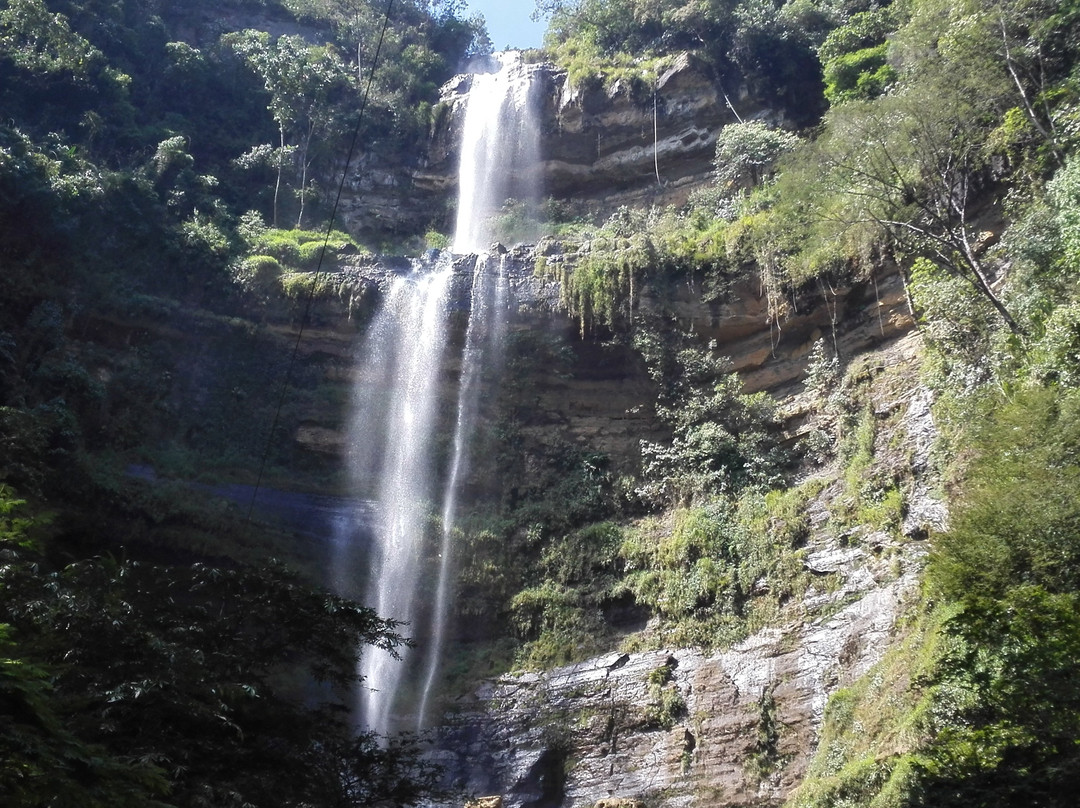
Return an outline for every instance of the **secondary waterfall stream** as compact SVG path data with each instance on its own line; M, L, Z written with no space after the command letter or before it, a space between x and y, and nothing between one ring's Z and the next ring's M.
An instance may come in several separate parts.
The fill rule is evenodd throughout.
M393 278L363 341L357 371L349 430L348 468L359 496L374 499L376 516L361 598L382 616L409 623L401 630L417 640L417 648L405 650L400 661L377 649L365 648L361 663L360 720L364 727L384 734L400 727L406 716L422 727L434 687L447 634L453 576L452 539L460 489L466 475L484 368L497 365L505 322L507 287L501 256L486 253L496 234L490 221L508 199L536 198L529 177L536 162L538 134L530 98L533 72L515 52L492 56L487 71L473 74L466 103L459 170L459 198L452 252L456 255L475 254L459 373L454 380L445 379L456 285L454 262L449 254L416 265L410 273ZM440 437L440 414L456 413L445 429L452 431L447 458L445 437ZM339 579L339 591L353 588ZM341 557L338 569L349 567Z

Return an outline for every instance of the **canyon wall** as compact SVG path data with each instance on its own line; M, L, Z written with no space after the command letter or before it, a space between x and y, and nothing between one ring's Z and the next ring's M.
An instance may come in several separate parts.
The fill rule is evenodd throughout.
M838 287L810 286L784 299L779 316L770 316L768 302L756 278L748 275L731 283L719 297L705 301L692 276L667 286L659 296L657 288L646 286L636 306L640 312L662 312L675 320L672 325L698 336L702 344L715 340L717 353L728 358L732 370L739 373L747 392L766 391L782 399L799 393L812 345L822 338L844 361L906 336L914 327L902 276L896 265L883 265L869 278ZM656 391L639 356L627 345L602 335L581 336L579 323L560 310L558 283L536 274L534 249L520 246L507 254L505 265L510 287L509 312L512 330L549 334L566 344L572 357L569 367L548 373L542 365L535 369L528 428L584 444L613 457L622 468L636 467L640 439L655 439L663 433L652 409ZM378 299L390 274L408 271L408 262L380 259L362 259L332 275L328 284L340 292L319 299L299 348L309 360L323 364L329 381L347 378L359 326ZM300 449L336 455L344 447L339 411L330 409L312 415L295 438ZM466 308L475 258L465 256L455 261L455 307ZM292 334L297 323L275 327L284 335Z

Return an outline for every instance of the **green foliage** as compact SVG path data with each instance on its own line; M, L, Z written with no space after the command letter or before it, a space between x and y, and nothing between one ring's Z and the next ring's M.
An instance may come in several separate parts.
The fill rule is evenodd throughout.
M926 603L906 639L852 689L839 691L830 702L820 748L808 779L793 799L794 806L849 804L884 806L1071 805L1080 760L1075 742L1080 732L1080 692L1076 687L1080 632L1076 552L1080 507L1075 491L1077 425L1080 421L1076 390L1025 388L973 411L967 429L969 460L949 529L935 538L925 581L934 607Z
M661 389L658 415L673 431L670 443L642 442L643 482L637 493L649 504L679 503L722 492L737 492L747 486L767 487L777 481L786 458L779 445L779 423L774 402L766 393L743 395L738 378L724 369L725 359L713 355L714 345L706 349L688 347L673 352L664 346L657 352L655 342L647 334L639 334L638 339L653 378Z
M927 259L916 259L911 271L910 294L917 311L935 348L935 359L938 363L937 373L945 378L953 389L970 392L987 379L996 335L999 327L994 309L968 284L945 271Z
M628 535L620 550L626 572L624 586L633 594L636 600L673 625L688 617L704 621L713 616L732 614L738 592L731 554L730 523L721 517L702 510L679 510L672 516L673 523L666 530L656 523L646 522Z
M428 230L424 236L424 243L425 249L444 250L448 249L451 245L451 241L450 237L436 230Z
M817 51L822 65L827 67L829 63L845 54L850 54L879 45L898 27L900 6L889 4L854 13L841 25L829 32Z
M68 20L64 15L51 13L42 0L10 0L0 14L0 49L9 54L16 65L31 72L52 73L66 72L78 76L86 76L105 62L104 55L85 39L71 30Z
M238 284L247 291L252 292L262 297L268 297L278 290L280 286L283 269L279 261L275 257L267 255L254 255L242 260L235 273L235 278Z
M760 184L770 175L772 167L781 155L793 149L798 141L797 136L779 129L771 128L760 122L753 121L726 125L717 136L714 163L716 179L721 188L727 189L747 187L751 188Z
M295 805L355 798L414 801L431 789L434 773L406 738L381 749L372 736L354 736L339 700L355 680L357 641L392 651L404 642L392 625L369 610L314 588L280 567L217 567L201 563L172 566L99 558L71 562L56 570L26 547L25 524L5 518L4 565L0 575L0 600L10 624L0 636L0 689L7 718L0 730L0 746L6 753L0 769L0 793L10 805L158 805L241 799L252 805ZM307 683L324 683L320 698L303 691ZM3 490L4 502L16 508Z
M492 217L490 224L492 230L493 240L505 245L515 245L537 241L538 225L536 214L529 202L513 199L507 199L503 204L499 212Z
M646 235L625 238L615 237L610 243L602 242L596 245L603 251L593 252L591 243L588 252L573 265L572 271L561 273L561 293L568 310L579 318L583 333L589 323L621 323L632 319L634 303L634 288L640 277L652 264L652 244Z
M746 769L750 776L761 783L784 762L779 751L781 728L777 719L777 707L774 693L775 685L771 688L764 689L758 701L758 726L754 746L747 758Z
M543 585L523 590L514 597L510 604L515 623L522 636L536 638L525 644L517 658L517 665L526 669L543 669L582 660L600 651L602 646L598 641L603 635L603 622L599 613L591 604L582 601L574 590L546 581Z
M987 599L975 594L965 598L965 609L945 625L946 633L956 641L942 659L938 680L942 689L948 692L961 720L942 731L930 746L925 771L925 804L940 805L985 804L989 798L998 804L1018 805L1032 798L1045 805L1068 805L1080 765L1076 739L1080 733L1080 690L1076 687L1077 655L1080 650L1080 622L1077 618L1077 593L1051 594L1039 586L1019 582L999 599Z
M7 625L0 624L0 701L3 705L4 725L0 733L0 795L11 808L30 808L44 804L87 806L93 808L166 805L156 799L165 795L168 783L159 768L148 761L133 761L111 755L102 747L87 743L65 728L54 701L55 692L46 669L20 657Z
M1062 253L1060 257L1061 268L1073 278L1080 277L1080 158L1073 156L1065 164L1047 186L1050 198L1054 207L1055 221L1060 233Z
M619 552L623 572L612 592L617 595L626 591L660 620L658 637L642 637L633 644L671 642L710 648L729 644L775 620L782 604L799 595L806 587L806 574L797 554L810 528L804 506L815 491L812 485L763 495L749 490L736 501L717 500L706 508L678 509L666 517L643 519L628 531Z
M803 2L779 5L711 0L578 0L574 2L547 2L539 5L552 13L545 44L576 85L590 88L614 77L648 89L663 69L662 60L689 50L725 80L735 78L753 85L763 95L777 95L798 121L809 121L819 112L820 82L813 47L839 19L831 7Z
M877 808L901 808L918 803L926 758L917 749L932 737L935 707L933 691L926 687L927 678L935 671L944 646L941 626L952 612L944 609L929 610L916 602L907 618L901 622L901 635L878 664L849 687L839 689L830 696L819 743L806 778L789 800L790 808L822 808L841 805L873 806Z
M588 90L601 88L622 90L639 103L652 98L659 77L673 65L673 56L651 54L643 59L640 54L621 50L605 54L590 36L568 39L554 46L551 51L556 62L567 71L567 77L572 86Z
M1016 164L1016 180L1027 182L1050 161L1062 164L1066 120L1071 119L1070 58L1051 57L1047 44L1073 27L1044 4L1008 3L994 10L975 5L927 1L857 13L826 37L819 49L833 106L818 136L782 160L772 205L739 224L769 288L823 274L835 275L866 269L885 255L908 261L923 257L970 286L1015 333L1025 330L1015 315L1024 313L1022 299L1007 306L993 279L1000 258L986 250L985 233L973 218L993 183L1001 180L999 153L1006 152ZM1049 73L1033 67L1054 64ZM1036 97L1046 99L1048 106L1039 108Z
M275 191L273 217L275 228L278 223L279 190L282 179L284 151L288 145L294 145L299 179L297 194L299 205L296 228L302 225L308 188L308 172L314 158L313 150L319 140L328 136L335 128L343 129L344 107L355 103L355 78L333 46L311 46L300 35L285 35L272 42L268 32L248 31L226 35L225 40L262 79L271 99L268 108L278 125L280 145Z
M898 16L895 4L855 13L845 24L831 31L818 49L818 56L824 69L825 97L834 105L850 100L860 99L869 100L882 94L899 76L895 68L888 64L886 37L896 29Z
M552 540L542 551L539 565L544 583L521 590L510 602L511 619L519 636L528 640L518 658L523 667L543 668L579 660L602 649L601 642L607 633L601 613L609 598L609 589L616 567L617 551L623 532L612 523L597 523Z
M883 94L886 90L898 77L896 70L886 63L887 45L883 44L862 49L853 53L842 54L829 62L825 69L825 97L834 105L856 99L872 99Z
M329 256L335 256L338 251L347 247L357 250L363 249L352 237L340 231L332 231L328 236L323 232L302 229L284 230L272 228L254 233L248 248L255 254L262 254L272 256L284 266L296 270L313 271L318 263L325 240Z
M1080 387L1080 304L1073 302L1057 306L1044 323L1044 332L1041 338L1032 345L1028 362L1031 374L1041 383L1057 383L1070 388Z
M950 530L937 539L929 577L944 595L958 600L968 594L998 598L1014 586L1022 584L1045 587L1051 593L1080 591L1077 573L1080 508L1077 481L1080 470L1075 461L1080 443L1080 397L1073 391L1033 390L1025 390L984 418L974 432L972 447L978 455L969 468L965 494L954 514Z
M685 700L681 692L673 682L673 671L669 665L664 665L650 672L648 676L648 702L645 707L645 720L648 725L670 730L682 719L686 716L687 710Z

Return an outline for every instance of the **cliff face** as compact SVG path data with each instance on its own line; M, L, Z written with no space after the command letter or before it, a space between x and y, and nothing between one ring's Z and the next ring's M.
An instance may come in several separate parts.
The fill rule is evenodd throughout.
M721 297L706 303L690 281L641 296L639 310L662 307L703 341L715 340L750 390L767 390L781 398L793 436L814 428L802 388L811 346L822 337L838 350L852 378L860 378L875 426L875 464L864 476L897 479L904 495L904 521L891 532L860 518L837 520L834 515L849 508L850 486L839 463L808 471L820 490L806 504L811 528L798 557L812 584L797 603L785 605L782 617L734 646L716 651L677 647L606 655L553 671L498 678L451 702L435 728L435 755L469 793L497 795L508 808L548 808L587 805L614 799L630 805L779 805L802 781L815 750L828 697L870 670L902 632L897 626L915 592L927 529L944 525L944 507L934 498L929 452L935 434L927 393L915 380L921 341L913 326L900 273L883 266L873 278L841 288L810 287L771 308L753 277L734 282ZM527 430L538 440L567 440L610 455L618 466L635 467L641 439L656 439L664 434L650 406L656 394L640 360L628 349L579 335L579 324L558 311L558 285L533 273L534 251L520 247L503 257L510 292L511 331L554 334L569 347L573 360L558 373L538 365L529 393ZM373 264L348 270L351 287L376 298L389 268ZM466 256L455 263L454 306L467 307L474 259ZM337 424L322 425L320 450L334 452L342 443ZM315 344L325 353L335 341L329 328ZM312 450L313 432L299 433L296 442ZM325 324L335 321L329 300L319 314ZM339 348L346 355L349 335L343 332Z
M540 100L540 163L534 170L542 196L588 203L601 212L623 205L683 203L690 191L709 177L717 133L725 125L740 119L768 119L782 123L783 114L752 98L744 87L726 92L692 57L685 55L656 80L655 91L641 91L620 82L608 88L571 86L566 74L549 64L536 66L537 96ZM465 95L470 87L469 76L459 76L444 87L440 96L444 112L436 124L424 166L413 173L413 181L422 194L448 194L455 184Z
M746 392L767 391L782 398L799 392L812 345L822 338L843 358L851 358L904 337L914 327L900 272L895 266L884 266L870 279L834 288L810 287L784 301L779 317L769 314L770 306L757 280L748 276L733 283L719 299L705 301L691 279L664 290L663 301L647 288L636 305L641 312L665 310L676 318L678 327L699 336L702 343L715 339L717 352L730 360L730 368L740 374ZM635 468L641 439L657 439L663 432L651 409L656 393L642 361L629 347L579 335L579 323L560 311L558 283L535 275L535 255L531 247L519 247L504 256L504 271L509 281L511 330L548 334L564 342L570 353L570 365L555 373L538 366L532 380L528 430L581 443L612 457L618 467ZM355 320L375 306L388 274L406 270L406 262L368 262L342 270L330 283L342 290L338 296L321 300L300 346L311 361L325 361L329 381L346 379L357 331ZM329 411L314 419L295 437L299 448L322 453L338 454L344 445L339 412ZM475 258L460 257L455 266L456 308L466 308Z
M897 624L916 586L926 529L944 523L942 504L933 498L928 453L934 432L926 394L913 379L919 345L899 269L882 265L871 277L839 288L812 286L771 301L756 277L744 276L706 300L692 278L639 292L638 311L661 313L727 357L748 392L767 391L781 398L792 438L816 428L802 388L813 343L823 339L845 363L857 364L866 382L882 465L865 473L899 479L905 500L903 526L890 533L869 522L837 524L850 486L837 466L811 470L821 489L808 503L812 529L798 557L813 583L798 603L785 606L784 616L730 648L713 651L677 648L608 655L545 673L500 678L456 699L436 726L435 754L469 793L498 795L509 808L551 808L612 800L660 806L715 805L779 805L804 778L818 739L827 697L868 671L897 637ZM538 68L543 108L539 176L546 195L589 202L601 212L623 204L678 203L710 176L716 133L737 117L781 117L740 94L730 97L687 58L657 80L656 92L636 97L629 87L576 90L550 65ZM537 443L565 441L608 455L617 469L636 470L641 440L661 440L665 433L652 408L657 394L641 360L625 345L580 335L578 323L559 311L559 286L534 274L534 250L519 247L504 256L511 334L541 334L559 341L569 359L557 369L536 364L522 402L522 433ZM347 383L356 327L340 325L377 302L388 275L404 268L371 261L344 268L336 281L342 295L322 301L302 346L311 362L324 362L331 382ZM463 76L443 89L444 112L423 164L407 181L420 190L405 207L368 203L368 216L411 216L416 205L447 197L453 189L462 104L469 81ZM346 446L339 413L328 410L301 426L293 437L299 450L336 458ZM400 200L400 174L377 175L371 165L356 186ZM467 308L474 259L464 257L455 263L455 308Z
M831 616L802 625L763 631L728 650L710 654L694 649L673 649L631 654L614 654L545 673L498 679L457 704L439 731L440 758L467 788L501 796L506 806L584 805L615 797L659 806L779 804L802 780L815 747L828 695L868 671L882 656L915 578L910 568L903 576L876 586L873 571L865 568L848 593L857 598Z
M508 808L546 808L550 806L699 806L780 805L803 780L816 748L828 697L870 671L903 634L901 618L915 597L927 529L944 527L945 508L932 494L930 451L936 433L929 407L930 394L914 381L920 347L918 335L909 334L864 352L854 363L855 374L868 380L868 403L876 425L875 460L864 476L902 475L906 507L903 522L892 532L869 520L840 525L832 516L845 507L850 485L836 465L816 470L811 478L821 489L806 506L811 530L798 555L812 582L798 603L785 606L785 617L731 647L710 652L687 647L611 654L550 671L498 678L451 703L437 731L438 757L469 792L497 795Z

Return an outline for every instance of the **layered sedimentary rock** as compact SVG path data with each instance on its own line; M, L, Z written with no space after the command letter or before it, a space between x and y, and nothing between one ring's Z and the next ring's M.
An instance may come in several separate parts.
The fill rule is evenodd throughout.
M438 757L470 793L498 794L507 808L547 808L588 805L711 806L779 806L803 780L817 745L829 696L870 671L902 635L905 611L915 601L927 530L945 527L945 506L934 497L929 449L937 435L929 410L930 393L912 380L919 350L919 335L910 335L864 354L864 371L873 376L868 401L878 425L877 456L871 474L887 474L891 465L906 468L906 516L898 532L867 524L840 524L830 516L843 506L847 482L831 468L818 471L821 489L806 506L811 530L799 556L812 582L790 615L729 648L714 651L680 648L610 654L547 672L505 676L491 681L450 704L437 736Z
M889 644L897 616L914 584L914 572L877 587L867 571L861 596L829 617L800 626L762 631L728 650L710 654L694 649L673 649L631 654L616 653L546 673L503 678L484 686L449 712L438 739L441 762L460 776L459 784L482 793L499 794L507 807L590 805L615 797L659 806L779 804L803 778L815 747L828 695L869 670ZM660 704L679 706L664 715Z
M682 55L650 88L618 82L607 88L597 85L573 86L564 72L547 63L538 69L541 110L540 163L533 168L543 196L589 204L598 211L611 210L622 204L656 204L679 203L710 175L717 133L733 121L766 118L780 123L783 114L752 98L743 87L724 88L690 55ZM463 100L470 86L470 76L462 75L447 84L440 95L443 113L438 119L424 164L412 176L420 193L448 194L456 180L456 144L460 142Z
M797 392L804 377L810 349L821 338L844 360L905 336L914 326L899 269L883 266L870 278L839 287L813 286L771 305L757 278L750 275L731 283L721 296L706 301L690 280L666 289L663 302L646 290L636 304L640 312L664 310L675 317L678 327L697 335L703 344L714 340L717 353L730 359L731 369L739 373L748 392L763 390L782 396ZM612 457L620 467L634 467L641 439L657 439L663 432L654 415L655 390L642 361L627 345L579 335L579 324L560 310L558 282L535 274L535 255L531 247L513 249L506 261L512 328L548 334L563 341L570 349L571 363L557 372L537 373L526 428L584 443ZM342 270L329 280L340 294L319 300L300 348L313 358L328 357L327 374L344 374L358 335L355 320L371 309L389 275L410 270L408 262L370 259ZM333 435L338 425L330 421L309 424L296 438L300 446L319 453L335 452L344 440ZM475 257L458 258L455 269L456 305L466 306Z

